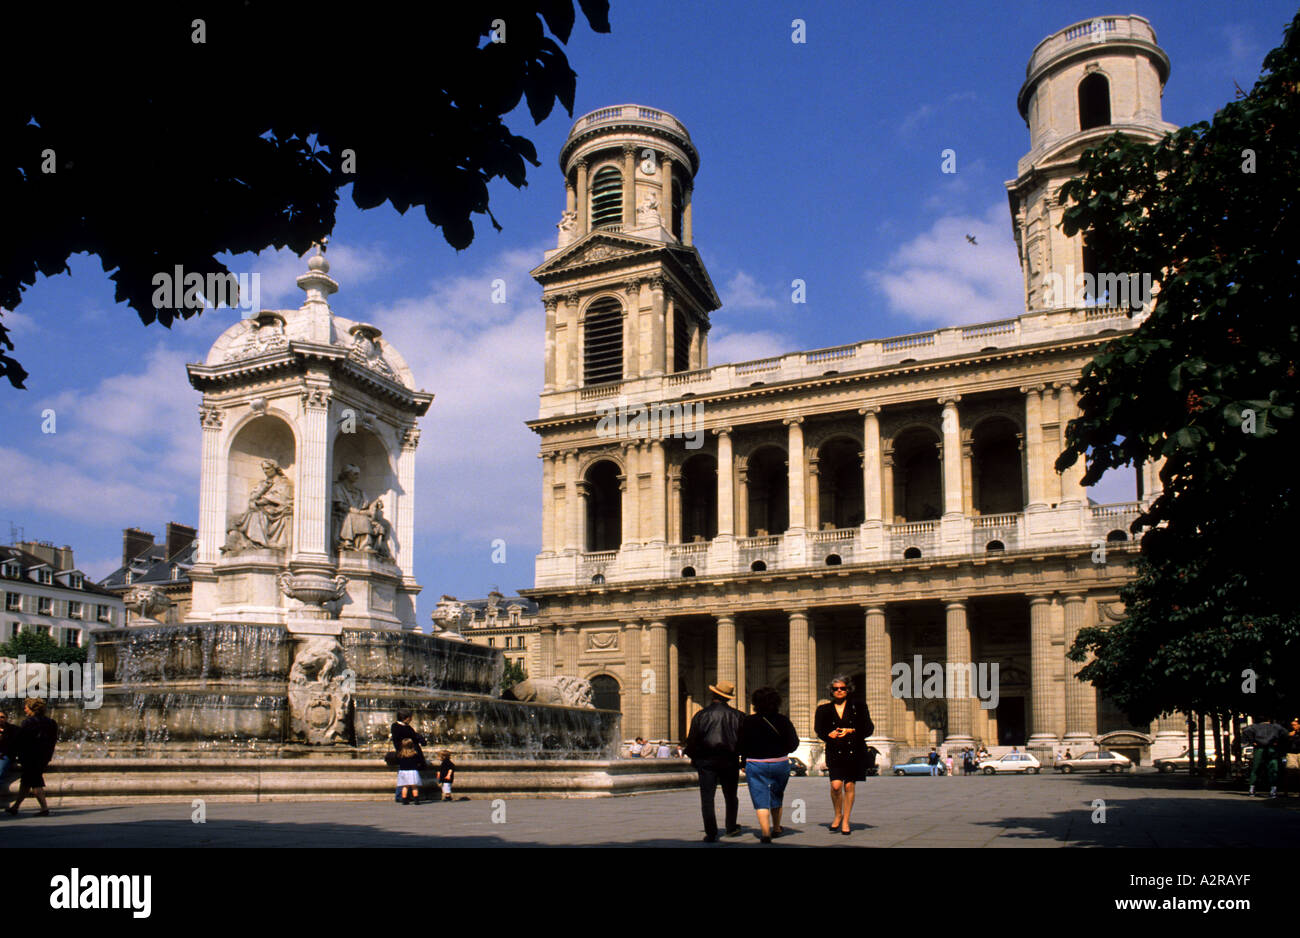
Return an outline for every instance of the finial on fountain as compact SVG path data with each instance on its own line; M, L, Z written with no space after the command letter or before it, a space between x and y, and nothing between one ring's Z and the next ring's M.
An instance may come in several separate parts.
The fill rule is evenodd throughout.
M320 240L312 242L317 251L307 261L308 273L298 276L296 283L307 295L307 302L327 302L326 297L338 291L338 283L328 276L330 266L325 254L329 236L323 236Z

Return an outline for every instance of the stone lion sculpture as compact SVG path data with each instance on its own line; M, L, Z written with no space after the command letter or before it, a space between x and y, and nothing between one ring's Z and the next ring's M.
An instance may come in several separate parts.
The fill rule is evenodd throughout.
M172 603L161 588L153 586L140 586L132 589L123 597L126 608L136 613L139 618L156 622L160 621L159 617L165 615Z
M547 678L529 678L513 686L508 693L516 700L526 702L544 703L583 708L594 709L592 701L592 687L589 680L571 676L560 675Z

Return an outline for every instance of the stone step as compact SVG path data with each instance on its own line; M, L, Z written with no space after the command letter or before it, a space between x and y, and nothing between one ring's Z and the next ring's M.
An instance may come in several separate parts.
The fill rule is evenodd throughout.
M323 801L370 801L393 797L397 772L378 759L201 759L173 760L137 758L56 760L45 772L50 805L156 802L184 802L196 798L220 802ZM601 761L557 760L467 760L456 767L455 796L477 799L512 798L591 798L694 787L697 774L686 760L638 759ZM18 791L19 775L12 774L0 786L6 804ZM433 771L425 773L426 785L431 790L436 784Z

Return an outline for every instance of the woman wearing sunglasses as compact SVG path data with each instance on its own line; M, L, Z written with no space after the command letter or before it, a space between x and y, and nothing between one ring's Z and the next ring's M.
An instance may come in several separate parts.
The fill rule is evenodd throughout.
M867 768L867 738L875 731L867 706L848 697L854 688L846 676L836 676L830 683L831 701L819 706L815 712L814 731L825 744L825 758L831 781L831 798L835 816L829 830L847 835L851 833L850 817L854 803L856 782L865 780Z

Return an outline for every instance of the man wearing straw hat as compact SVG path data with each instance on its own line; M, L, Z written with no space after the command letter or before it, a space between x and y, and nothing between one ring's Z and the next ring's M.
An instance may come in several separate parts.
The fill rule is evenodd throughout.
M698 771L702 814L705 830L704 842L717 842L718 830L714 798L716 789L721 786L725 806L726 836L739 834L737 793L739 769L738 745L743 715L728 704L735 698L735 684L729 681L720 681L717 686L709 685L714 702L693 716L684 751Z

